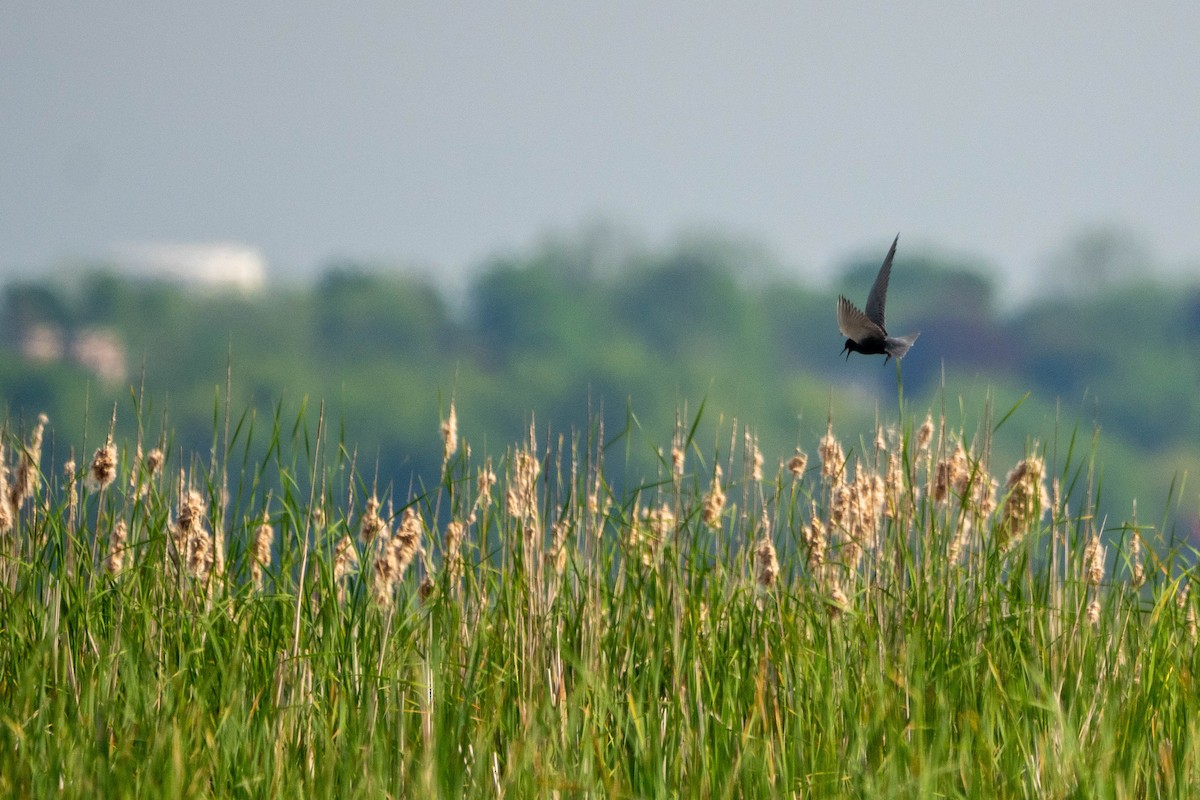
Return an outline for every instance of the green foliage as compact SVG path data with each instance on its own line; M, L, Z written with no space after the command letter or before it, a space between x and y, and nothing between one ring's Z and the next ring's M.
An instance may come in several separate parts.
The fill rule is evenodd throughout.
M557 434L583 429L598 414L609 431L622 430L631 411L647 431L669 431L678 407L705 404L712 420L737 418L751 425L775 462L818 438L832 409L849 429L868 436L877 414L897 403L893 373L873 359L842 360L833 312L835 292L739 268L762 258L729 245L695 243L659 253L617 253L601 242L580 241L493 262L474 278L462 298L445 298L425 279L340 263L310 287L278 287L262 294L189 293L175 285L96 273L71 284L23 283L7 286L0 318L0 375L8 417L19 423L45 411L58 423L53 462L96 445L113 404L135 394L152 398L154 426L175 431L178 446L201 453L210 446L214 396L228 383L231 403L260 415L319 402L383 483L402 486L438 464L439 451L428 435L448 397L455 394L481 439L512 441L535 418ZM1187 356L1200 341L1197 295L1173 287L1104 285L1078 296L1056 297L1007 314L997 310L994 283L973 264L905 257L900 251L887 316L897 330L922 332L920 341L902 364L906 397L921 402L1018 386L1035 400L1022 424L1029 436L1047 441L1057 429L1102 427L1112 450L1108 470L1122 477L1105 496L1105 513L1127 514L1135 497L1151 508L1165 505L1167 491L1159 478L1194 463L1200 432L1200 363ZM112 333L125 358L125 377L107 381L77 363L76 345L94 331ZM852 265L837 290L863 298L879 266L875 257ZM24 355L31 331L57 330L60 356L41 360ZM628 466L634 483L654 475L655 460L643 455ZM1011 453L1025 447L1024 439L1001 431L999 445ZM1199 516L1195 494L1178 498L1188 519Z
M1016 425L1026 405L944 398L948 422L924 425L925 415L882 415L876 442L843 445L830 428L805 471L758 474L757 445L699 413L680 418L662 441L644 440L636 423L614 441L600 441L598 422L568 440L523 438L503 454L464 439L428 476L429 486L385 493L319 412L219 415L211 432L217 456L166 453L162 465L131 457L151 442L121 442L116 472L96 475L86 460L71 474L38 474L29 495L2 489L12 514L0 529L0 795L77 797L440 797L549 796L662 797L1190 797L1200 791L1196 624L1190 556L1146 523L1100 524L1097 507L1038 500L1057 481L1095 497L1096 451L1065 436L1009 460L991 450L996 434ZM614 494L609 472L644 451L662 460L654 483ZM7 454L37 453L31 438L4 432ZM369 508L379 509L383 530L364 538ZM148 422L125 402L117 411L140 431ZM400 551L411 558L397 575L387 564ZM991 482L1013 464L1021 478ZM9 487L24 470L12 456ZM257 546L265 521L274 544Z

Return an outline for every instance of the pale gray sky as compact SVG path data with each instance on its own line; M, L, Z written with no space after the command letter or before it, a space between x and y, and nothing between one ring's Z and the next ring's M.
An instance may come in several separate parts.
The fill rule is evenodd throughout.
M598 216L618 219L657 241L700 225L761 241L789 265L826 274L851 252L882 252L898 229L904 245L971 253L987 260L1002 285L1023 281L1080 226L1117 221L1139 233L1164 263L1200 266L1200 2L878 3L716 2L426 3L388 2L259 4L242 2L165 3L5 3L0 6L0 274L28 273L142 241L239 241L261 248L276 270L311 271L332 256L387 258L456 271Z

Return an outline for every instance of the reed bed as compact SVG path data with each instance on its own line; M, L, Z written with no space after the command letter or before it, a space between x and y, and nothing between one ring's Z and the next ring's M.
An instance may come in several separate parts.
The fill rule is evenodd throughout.
M571 436L531 430L504 453L477 455L461 437L453 402L440 426L445 463L429 486L384 485L345 443L330 444L323 415L257 424L251 414L217 432L208 458L173 452L168 439L104 443L50 475L40 469L46 418L5 430L0 465L0 791L4 796L339 797L1081 797L1180 797L1200 794L1195 598L1190 591L1192 558L1157 526L1097 519L1093 500L1095 465L1072 442L1062 450L1032 442L1017 464L992 465L989 422L976 431L955 430L938 414L901 414L858 442L841 441L832 421L812 452L764 453L752 429L729 423L709 442L698 441L699 419L680 418L651 481L616 492L606 478L605 462L619 452L598 422ZM249 443L264 436L268 456L252 463Z

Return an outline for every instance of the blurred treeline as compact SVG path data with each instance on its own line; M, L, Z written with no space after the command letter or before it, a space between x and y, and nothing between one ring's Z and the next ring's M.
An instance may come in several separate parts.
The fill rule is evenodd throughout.
M136 397L146 440L203 457L222 442L226 399L239 435L280 422L287 437L301 414L311 435L321 403L332 442L357 450L359 471L396 488L438 481L442 445L437 426L455 396L461 437L497 458L536 421L539 442L594 438L601 418L611 446L606 471L632 481L655 480L658 449L669 449L678 415L688 429L703 408L694 445L707 464L730 447L734 419L757 435L771 471L798 446L811 453L831 414L839 432L858 431L870 443L876 419L897 419L897 370L879 358L843 357L833 309L839 290L862 304L888 242L881 239L879 252L849 265L834 287L811 287L780 270L749 268L757 255L742 247L699 241L653 251L612 252L583 240L562 242L483 265L460 294L441 291L426 277L349 263L332 266L311 285L280 286L255 295L192 289L96 269L72 278L7 284L0 320L0 381L10 433L28 427L40 411L51 416L53 460L88 453L103 440L115 401L120 436L134 436ZM1095 430L1100 507L1124 520L1138 497L1140 521L1155 525L1170 506L1189 527L1196 517L1197 491L1184 480L1200 463L1200 284L1154 282L1135 271L1082 292L1051 293L1013 309L998 305L997 276L975 264L906 253L901 246L894 268L887 315L892 333L922 332L902 367L904 402L918 425L930 408L971 437L983 437L1016 406L994 437L994 465L1000 477L1036 438L1063 464L1069 448L1087 468Z

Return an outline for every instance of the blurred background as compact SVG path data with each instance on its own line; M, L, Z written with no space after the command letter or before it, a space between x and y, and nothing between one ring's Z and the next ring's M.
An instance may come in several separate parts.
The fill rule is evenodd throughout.
M681 409L689 422L703 408L700 449L726 448L733 418L757 432L771 464L815 443L831 413L842 438L871 437L875 419L895 419L898 374L879 359L840 360L833 301L840 292L861 303L894 234L901 233L887 313L893 333L923 332L903 366L905 400L975 434L990 404L993 424L1020 402L994 439L1001 472L1037 438L1058 454L1089 452L1095 430L1102 505L1114 517L1157 522L1169 507L1194 535L1200 494L1184 477L1200 468L1200 76L1193 53L1200 9L1195 3L914 4L718 3L357 3L351 8L299 2L279 14L245 3L213 2L188 7L132 2L97 5L0 5L0 387L10 431L26 430L40 411L51 414L55 460L102 442L114 401L122 432L136 430L131 396L140 396L147 437L170 431L173 449L208 453L230 365L233 416L265 427L323 403L331 429L388 483L438 480L438 423L455 395L461 432L478 450L503 451L536 417L542 437L582 435L602 417L607 437L633 430L623 448L630 481L652 478Z

